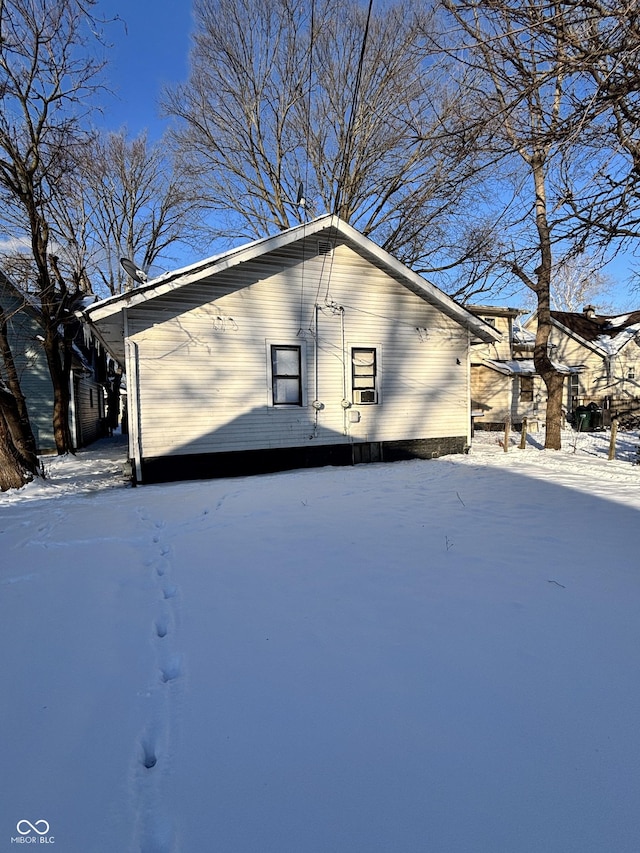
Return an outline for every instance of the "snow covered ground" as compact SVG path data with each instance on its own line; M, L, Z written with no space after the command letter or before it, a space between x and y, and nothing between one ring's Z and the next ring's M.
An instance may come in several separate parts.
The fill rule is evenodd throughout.
M637 853L640 849L640 558L640 467L635 465L637 435L621 435L617 461L606 462L607 436L566 434L563 452L540 451L534 436L526 450L503 453L496 434L478 435L469 456L383 465L308 470L257 477L130 488L121 479L122 443L105 441L73 458L48 460L49 480L0 497L0 696L2 792L0 799L0 851L49 842L58 853L426 853Z

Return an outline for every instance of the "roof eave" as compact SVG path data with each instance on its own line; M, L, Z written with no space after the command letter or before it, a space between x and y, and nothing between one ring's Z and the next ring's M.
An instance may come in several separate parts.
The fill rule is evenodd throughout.
M85 315L93 322L98 322L119 313L123 309L137 306L151 299L236 266L288 245L304 236L308 237L329 230L334 230L410 286L412 290L428 302L438 307L483 341L487 343L503 340L500 332L474 315L438 288L407 267L356 229L333 214L328 214L311 221L292 228L270 237L264 238L217 256L162 276L132 291L112 297L85 309Z

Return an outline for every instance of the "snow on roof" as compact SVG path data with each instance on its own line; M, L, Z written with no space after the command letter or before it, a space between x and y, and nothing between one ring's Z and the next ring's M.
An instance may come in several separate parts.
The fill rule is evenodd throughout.
M617 353L640 333L640 310L620 315L598 315L588 316L582 312L570 312L552 311L551 316L559 324L585 341L594 345L606 355L613 355Z
M483 358L481 360L484 365L501 373L508 375L517 375L532 376L536 374L536 371L533 359L514 359L498 360ZM558 372L566 375L580 371L581 367L570 367L561 363L553 361L552 365Z
M528 330L519 325L514 325L512 335L514 343L522 345L533 345L535 342L535 335Z

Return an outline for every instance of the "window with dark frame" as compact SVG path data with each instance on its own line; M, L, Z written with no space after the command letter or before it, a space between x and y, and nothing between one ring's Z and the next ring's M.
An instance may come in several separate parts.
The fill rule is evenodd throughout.
M578 400L580 392L579 381L578 375L574 373L570 375L569 381L569 385L570 405L573 410L578 404Z
M534 388L534 381L532 376L520 376L520 402L533 402Z
M274 406L302 406L302 392L301 347L292 345L271 345L272 389L272 400Z
M354 347L351 351L352 375L352 385L355 404L372 404L378 402L377 385L378 379L376 348Z

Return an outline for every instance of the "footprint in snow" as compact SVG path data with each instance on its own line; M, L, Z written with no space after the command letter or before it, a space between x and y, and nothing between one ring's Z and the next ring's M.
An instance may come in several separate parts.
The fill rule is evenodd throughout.
M144 739L141 743L141 764L147 769L151 769L155 767L157 763L157 757L155 745L149 739Z
M168 624L166 619L161 617L156 620L155 625L155 633L158 638L163 639L167 636L168 632Z
M182 662L180 656L174 656L160 669L161 681L166 684L176 680L182 675Z

